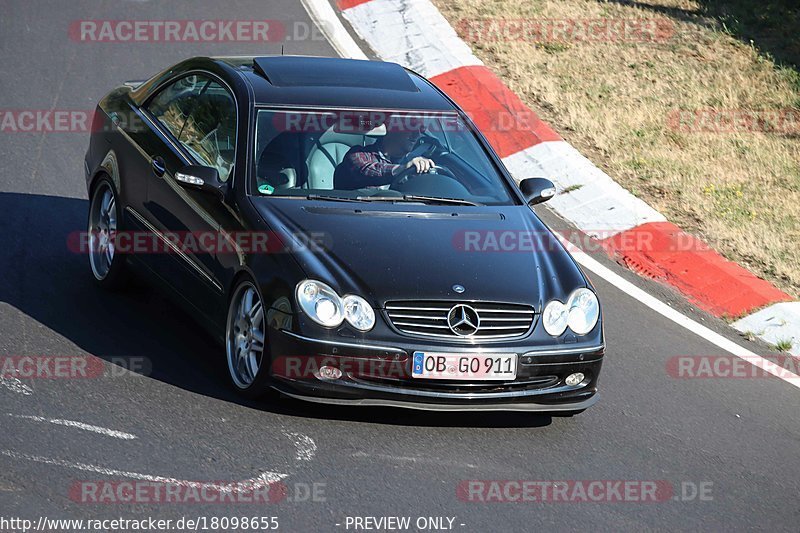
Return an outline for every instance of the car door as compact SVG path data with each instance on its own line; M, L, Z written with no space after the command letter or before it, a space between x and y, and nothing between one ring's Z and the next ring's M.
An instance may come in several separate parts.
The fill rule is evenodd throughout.
M166 140L164 152L152 158L147 184L146 216L157 231L168 236L173 244L166 254L157 254L152 262L155 272L208 318L216 315L223 293L223 286L220 280L221 268L217 261L216 246L220 233L220 220L227 217L227 208L218 196L185 185L175 179L175 173L188 164L201 165L216 168L222 181L227 181L232 174L235 151L236 127L237 122L235 101L233 96L220 80L210 75L197 73L185 76L166 86L145 104L143 111Z

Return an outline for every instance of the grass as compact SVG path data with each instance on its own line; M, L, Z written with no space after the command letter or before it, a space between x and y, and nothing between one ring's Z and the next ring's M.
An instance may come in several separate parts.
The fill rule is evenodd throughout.
M583 185L581 184L574 184L566 187L561 191L562 194L566 194L580 189Z
M778 341L777 341L775 345L776 350L783 352L788 352L792 347L792 340L783 339Z
M749 341L754 341L758 338L757 334L753 332L748 330L740 333L741 336Z
M607 0L432 0L455 27L463 19L647 19L658 17L668 20L674 30L672 37L658 42L538 42L516 39L477 39L470 43L475 53L558 132L619 182L687 231L701 237L722 254L772 282L796 298L800 297L800 123L792 132L768 131L719 133L684 131L670 123L671 113L704 109L733 110L795 110L800 117L800 10L794 0L766 0L756 3L744 0Z

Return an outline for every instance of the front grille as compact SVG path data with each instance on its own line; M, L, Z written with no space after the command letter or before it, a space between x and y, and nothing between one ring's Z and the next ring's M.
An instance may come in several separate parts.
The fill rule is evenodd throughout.
M535 310L529 305L483 302L414 301L393 301L386 304L386 313L393 326L403 333L419 336L469 340L476 339L496 339L521 337L529 332L533 325L535 317ZM448 316L453 308L461 304L468 306L476 312L479 318L478 330L468 335L457 335L448 324ZM457 331L463 332L462 328L456 328Z

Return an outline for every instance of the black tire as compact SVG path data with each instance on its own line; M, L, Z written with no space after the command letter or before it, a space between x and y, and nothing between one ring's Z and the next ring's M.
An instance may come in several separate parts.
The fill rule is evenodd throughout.
M115 253L112 248L110 259L105 250L100 243L102 233L109 235L109 242L113 246L113 235L121 229L121 210L117 200L118 196L113 183L107 176L102 176L93 187L90 200L87 226L89 234L87 245L90 270L96 283L105 290L120 290L129 286L130 278L129 268L124 257ZM103 210L103 203L108 193L113 203L109 209Z
M567 411L559 411L551 414L555 417L572 417L580 414L584 412L586 409L579 409L581 410Z

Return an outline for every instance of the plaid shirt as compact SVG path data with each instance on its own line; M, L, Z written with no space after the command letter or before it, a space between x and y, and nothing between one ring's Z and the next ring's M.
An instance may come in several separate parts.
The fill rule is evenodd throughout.
M391 183L393 177L392 173L399 165L393 163L387 155L381 151L381 145L380 141L368 146L354 146L346 154L341 164L337 166L334 176L334 186L338 189L353 189L382 186Z

